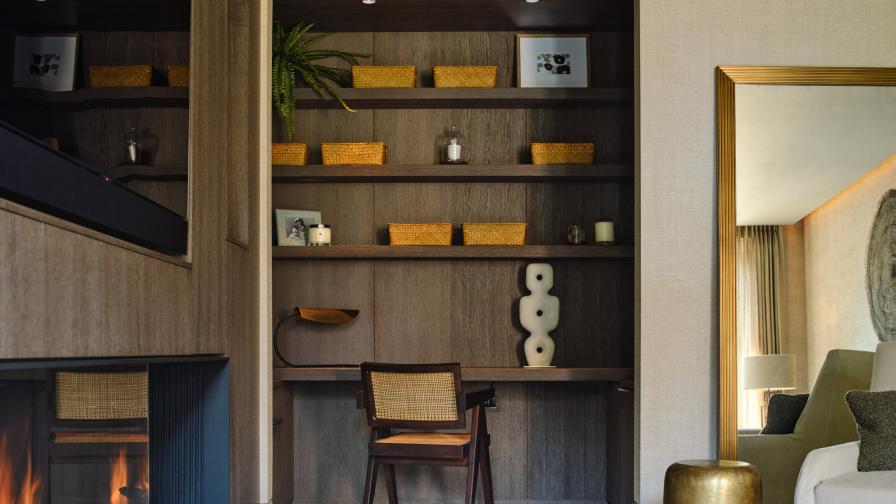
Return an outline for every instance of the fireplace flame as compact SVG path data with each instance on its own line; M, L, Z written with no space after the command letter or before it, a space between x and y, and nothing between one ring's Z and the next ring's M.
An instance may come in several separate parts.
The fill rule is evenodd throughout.
M139 469L139 476L137 482L129 481L127 462L127 450L123 446L119 451L118 455L111 460L111 468L110 491L109 504L129 504L129 498L123 493L129 491L132 493L136 490L141 490L145 492L149 491L149 484L148 465L145 459L141 461L141 465Z
M13 461L8 449L7 433L0 435L0 504L40 504L41 496L40 492L41 480L32 474L32 458L30 446L25 455L26 460L25 465L26 469L24 477L18 487L18 496L16 492L15 470L17 466Z

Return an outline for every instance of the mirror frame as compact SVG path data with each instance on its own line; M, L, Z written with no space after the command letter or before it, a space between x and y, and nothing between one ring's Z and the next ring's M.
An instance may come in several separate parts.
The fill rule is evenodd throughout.
M717 146L718 217L719 307L719 394L718 455L720 459L737 460L737 376L738 368L736 326L736 272L735 268L736 204L735 85L827 85L850 86L896 86L896 68L800 67L718 66L716 70L716 93L717 109L716 124Z

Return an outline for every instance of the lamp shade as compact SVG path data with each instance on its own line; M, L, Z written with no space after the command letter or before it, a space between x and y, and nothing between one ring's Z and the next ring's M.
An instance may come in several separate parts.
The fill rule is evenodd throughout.
M794 354L773 354L767 355L744 357L744 384L743 388L747 390L755 389L791 390L796 388L796 363Z

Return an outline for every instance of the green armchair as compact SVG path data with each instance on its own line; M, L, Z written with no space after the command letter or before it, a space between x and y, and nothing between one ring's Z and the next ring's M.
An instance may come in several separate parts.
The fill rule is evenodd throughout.
M867 390L870 385L874 353L850 350L832 350L828 354L804 409L792 434L776 435L739 435L738 440L738 459L750 463L759 469L762 480L764 504L789 504L793 502L795 487L801 466L807 454L814 449L858 440L855 423L844 398L845 393L850 390Z

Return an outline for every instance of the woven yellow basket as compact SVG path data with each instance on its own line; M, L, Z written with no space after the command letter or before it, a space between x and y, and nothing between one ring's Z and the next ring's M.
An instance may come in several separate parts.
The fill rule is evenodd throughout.
M531 150L532 162L539 165L550 164L592 164L594 160L594 154L595 148L593 143L531 143Z
M463 245L525 245L527 223L463 223Z
M61 371L56 373L55 382L55 416L60 419L85 420L106 420L146 418L148 408L148 384L146 372L77 372Z
M308 158L308 148L307 144L299 143L272 143L271 153L272 165L306 165Z
M189 65L168 65L168 83L170 87L189 87Z
M496 87L497 72L497 66L433 66L434 83L436 88L492 88Z
M416 68L413 66L352 66L353 88L414 88L416 85Z
M380 165L385 164L387 155L387 146L382 142L367 142L363 143L321 143L322 160L324 165L347 165L351 164L374 165Z
M115 87L143 87L150 86L152 81L152 67L149 65L137 65L133 66L90 66L88 69L90 88Z
M397 224L389 223L389 229L390 245L396 246L417 245L427 245L450 246L452 237L452 223L410 224Z

